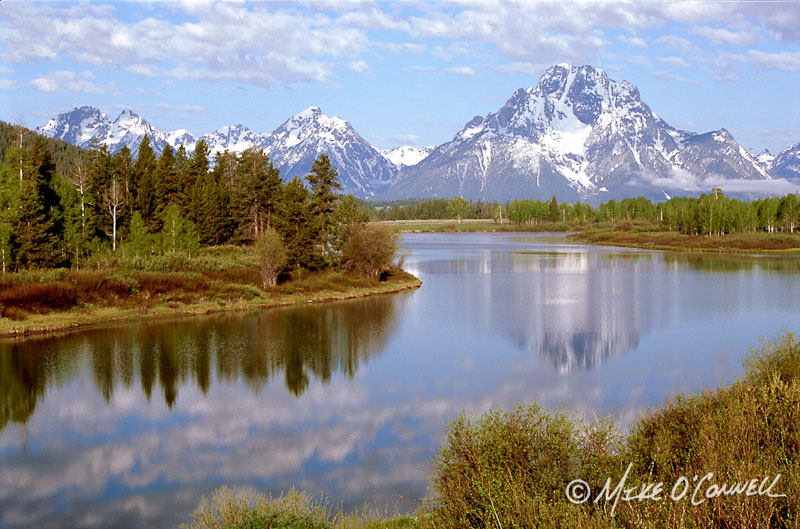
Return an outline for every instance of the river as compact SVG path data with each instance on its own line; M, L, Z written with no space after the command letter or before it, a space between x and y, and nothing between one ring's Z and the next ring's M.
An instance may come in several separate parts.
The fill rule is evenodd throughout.
M346 302L121 325L58 336L0 341L0 527L178 527L220 485L277 494L294 486L348 507L364 505L406 513L425 495L431 460L443 437L445 424L463 411L474 417L491 408L532 400L555 410L566 404L581 413L611 414L625 428L643 411L674 394L715 387L742 375L742 360L762 336L773 337L785 329L800 331L800 259L785 257L686 254L574 245L557 235L497 234L406 234L405 245L412 251L405 268L425 281L419 290Z

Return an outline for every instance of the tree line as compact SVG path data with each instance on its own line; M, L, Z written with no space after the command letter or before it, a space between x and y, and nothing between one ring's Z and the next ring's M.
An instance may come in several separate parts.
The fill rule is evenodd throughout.
M558 202L554 195L550 201L520 199L506 202L470 201L457 197L450 199L435 199L377 204L371 215L378 220L469 219L482 219L531 226L551 222L586 224L600 222L651 221L664 230L675 231L685 234L714 235L757 231L791 233L800 226L800 199L797 194L743 201L725 196L721 189L715 188L712 192L695 197L675 197L662 202L654 203L644 196L619 200L613 199L596 207L588 204Z
M96 145L71 159L69 174L60 175L45 139L34 134L29 149L12 133L0 172L0 259L3 271L40 268L85 266L98 256L116 256L135 266L155 256L169 254L192 258L201 246L256 242L263 261L271 260L273 269L265 270L265 283L271 283L282 270L300 268L313 270L334 267L357 268L355 261L376 256L354 255L366 239L384 244L383 250L393 258L398 240L385 232L376 234L365 227L369 217L352 196L341 196L337 172L326 155L319 155L307 175L283 181L278 170L261 150L253 146L240 154L224 151L211 159L209 146L201 139L192 153L166 146L159 157L146 137L142 140L135 158L126 146L113 155L106 145ZM386 256L379 269L386 269ZM376 270L366 266L372 276Z

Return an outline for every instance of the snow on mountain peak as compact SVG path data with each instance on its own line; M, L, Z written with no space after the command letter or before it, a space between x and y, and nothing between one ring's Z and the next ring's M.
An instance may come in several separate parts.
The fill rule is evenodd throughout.
M401 146L390 149L380 150L381 154L398 168L407 167L415 165L421 161L426 157L434 150L434 146L419 147L413 146Z

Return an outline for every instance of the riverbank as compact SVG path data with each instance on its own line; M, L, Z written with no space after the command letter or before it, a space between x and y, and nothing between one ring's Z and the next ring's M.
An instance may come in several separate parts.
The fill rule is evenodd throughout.
M398 292L421 287L422 281L402 270L389 271L381 281L335 271L312 273L289 279L274 287L263 289L257 287L259 270L253 266L233 269L180 272L159 272L112 270L88 271L53 271L16 278L5 277L5 284L0 286L0 337L26 336L36 334L68 332L113 323L196 316L225 311L263 310L276 307L336 301Z
M610 418L587 419L568 412L551 412L534 404L522 404L510 411L493 409L476 421L462 415L448 425L442 447L434 459L430 480L436 498L411 515L369 513L366 509L349 513L293 490L278 498L239 496L223 487L196 512L188 529L251 527L336 528L374 528L593 527L616 528L653 527L710 529L720 527L796 527L800 515L800 340L788 331L774 340L764 340L745 360L745 375L735 383L692 395L680 395L643 414L627 433L620 432Z
M611 225L589 226L568 235L568 239L579 243L606 246L614 246L675 251L727 253L755 253L800 254L800 234L753 232L706 236L700 235L690 235L668 231L655 231L650 223L632 223L628 222Z

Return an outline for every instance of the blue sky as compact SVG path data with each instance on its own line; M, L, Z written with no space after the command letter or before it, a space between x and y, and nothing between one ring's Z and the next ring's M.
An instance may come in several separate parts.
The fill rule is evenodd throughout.
M560 62L600 67L618 81L625 79L638 86L644 101L672 126L698 132L727 128L746 149L768 148L775 153L800 141L800 2L516 2L468 1L446 2L210 2L206 1L132 2L58 2L2 0L0 8L0 119L35 128L61 112L83 105L97 106L114 119L123 108L131 108L164 132L184 127L197 136L239 122L257 132L269 132L307 106L320 106L325 113L347 119L361 135L380 149L400 145L437 145L450 140L473 116L497 111L517 88L534 86L547 67Z

